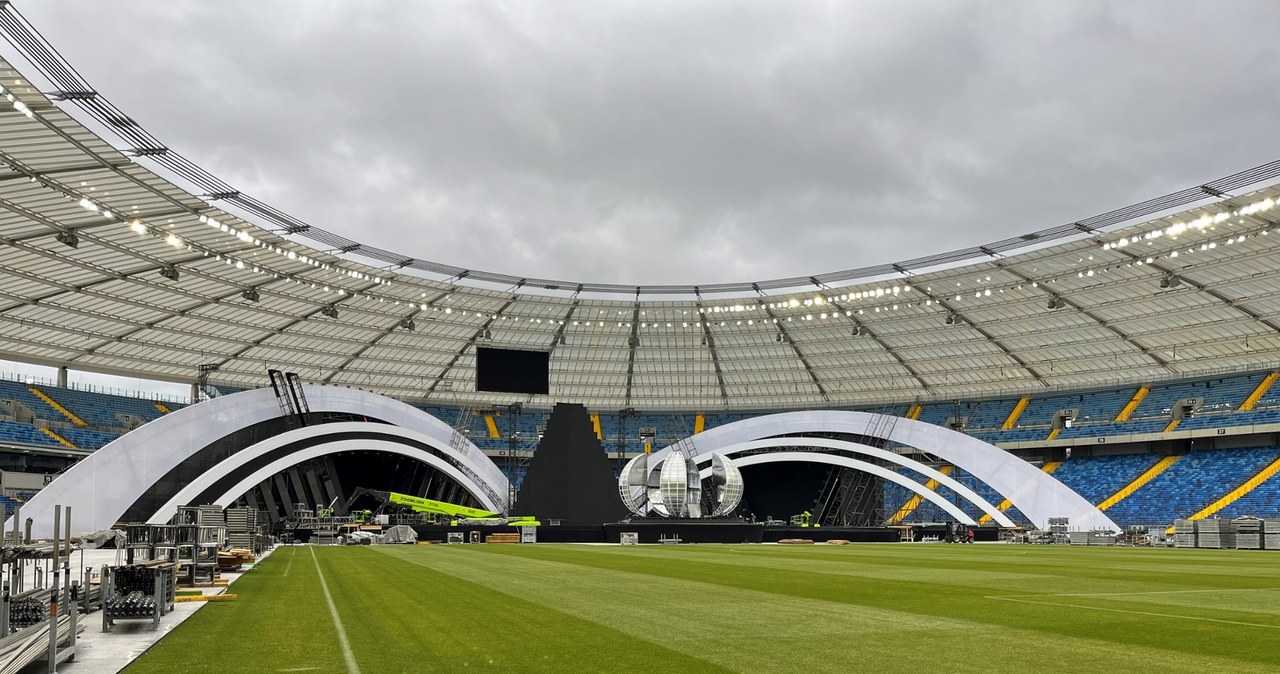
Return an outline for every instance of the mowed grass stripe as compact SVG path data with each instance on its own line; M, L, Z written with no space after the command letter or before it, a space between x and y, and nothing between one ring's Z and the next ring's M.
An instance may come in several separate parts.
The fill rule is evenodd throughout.
M315 549L360 666L367 672L457 672L472 668L525 672L670 672L717 672L725 670L693 654L675 652L655 642L635 639L624 632L575 616L552 606L517 599L497 589L456 577L362 547ZM529 580L515 567L504 584L519 586ZM393 546L410 551L418 546Z
M458 578L498 589L517 600L533 602L550 610L560 610L631 634L635 643L658 641L675 650L700 656L739 672L898 671L917 672L936 662L936 656L918 648L899 652L866 646L869 642L928 639L943 631L961 638L979 639L981 628L958 621L930 621L895 612L806 600L691 581L595 569L526 557L486 554L474 548L434 546L430 549L386 546L376 550ZM991 672L987 663L969 662L947 667L949 672ZM589 551L577 545L570 550Z
M735 565L731 554L720 564L683 558L704 547L668 548L667 560L656 560L649 557L609 554L621 548L537 545L476 547L483 555L531 558L613 572L635 573L784 595L797 598L837 602L910 614L924 624L931 618L966 621L984 626L987 634L1004 634L1015 627L1029 638L1062 642L1068 637L1109 643L1109 648L1127 653L1116 657L1124 661L1140 651L1149 658L1155 653L1184 662L1199 660L1198 655L1209 655L1239 668L1242 660L1277 665L1280 655L1268 645L1274 630L1128 613L1086 611L1059 605L1015 604L986 598L994 593L988 588L799 572ZM1191 606L1183 608L1186 614L1231 621L1280 625L1280 617ZM1078 548L1074 565L1097 563L1091 554L1098 549ZM1072 578L1066 576L1059 585L1044 587L1048 592L1075 588ZM999 550L1001 546L976 546L969 554L982 555L984 549ZM1106 598L1076 603L1116 606ZM914 547L900 546L904 559L912 556ZM765 550L744 546L743 551ZM1231 573L1227 564L1221 573Z
M975 545L917 544L910 546L911 554L904 556L902 544L858 544L853 546L764 546L758 555L775 557L851 560L855 563L879 563L897 568L910 567L1019 574L1037 574L1047 572L1055 576L1068 576L1081 579L1119 579L1127 583L1139 575L1148 580L1193 583L1199 586L1252 587L1256 578L1270 577L1280 581L1280 568L1266 551L1195 551L1176 549L1098 547L1088 552L1090 559L1101 560L1100 564L1080 565L1081 548L1065 546ZM710 554L731 554L743 546L701 546L700 550ZM1223 575L1224 565L1228 566L1233 573Z
M1227 654L1215 658L1143 645L1150 616L1110 615L1111 628L1127 630L1135 637L1123 646L1105 637L1105 629L1074 637L1055 630L1023 630L1014 623L1032 613L1041 624L1097 619L1064 612L1063 607L1023 606L988 600L976 619L898 610L891 606L896 599L913 605L938 594L926 584L887 583L879 579L863 579L855 597L841 596L849 588L831 585L827 576L794 572L783 578L757 568L735 569L684 560L683 555L698 548L659 548L670 555L661 563L649 558L622 559L601 553L611 548L542 545L534 546L485 546L378 549L383 552L489 587L502 587L506 593L634 633L639 638L660 638L672 648L698 653L739 671L1091 671L1136 671L1156 660L1173 672L1234 671L1273 671L1272 665L1238 660ZM1020 647L1009 652L1019 656L1001 659L1000 650L1018 643L1034 643L1061 656L1024 658ZM991 621L991 614L1005 611L1024 614ZM752 578L750 586L736 584L740 573ZM527 581L511 584L510 577L519 574ZM969 592L969 600L981 600L981 595ZM763 548L745 548L747 556ZM688 627L664 629L664 623ZM597 566L602 559L614 564Z
M949 546L951 552L932 566L913 557L910 564L894 563L895 557L868 553L860 547L794 547L746 548L735 546L703 546L682 551L683 559L785 570L973 587L984 587L1004 593L1025 592L1032 593L1043 592L1046 587L1057 587L1067 579L1057 572L1068 560L1057 559L1051 564L1026 564L1026 573L1013 573L992 568L1007 569L1007 564L991 565L985 557L1007 555L1011 546L983 547ZM1118 579L1112 573L1094 576L1073 574L1069 579L1076 591L1096 594L1144 591L1156 592L1191 588L1198 592L1206 592L1205 585L1214 585L1229 591L1263 586L1280 587L1280 573L1274 567L1266 569L1271 575L1223 576L1220 564L1217 577L1207 579L1198 574L1181 574L1177 572L1130 574ZM659 547L595 547L597 553L632 557L641 556L659 560L669 558L670 552ZM1273 604L1276 613L1280 613L1280 605ZM1069 561L1077 564L1078 557Z
M294 559L309 552L303 547L280 547L233 584L236 601L207 603L126 669L129 674L216 673L259 671L266 672L312 667L321 672L343 672L345 668L337 637L309 558Z

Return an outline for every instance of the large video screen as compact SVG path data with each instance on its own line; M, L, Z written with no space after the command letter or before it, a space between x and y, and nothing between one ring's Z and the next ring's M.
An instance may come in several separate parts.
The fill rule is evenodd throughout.
M549 352L506 349L487 347L477 347L476 358L476 391L535 394L549 395Z

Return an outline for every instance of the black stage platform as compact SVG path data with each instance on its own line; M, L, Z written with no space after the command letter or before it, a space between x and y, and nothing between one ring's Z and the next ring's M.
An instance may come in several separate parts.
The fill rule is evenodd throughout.
M606 542L604 530L601 526L537 526L537 542L560 543L601 543ZM463 532L466 539L470 540L470 532L475 531L480 532L481 540L490 533L518 533L518 529L511 526L493 526L481 525L459 526L433 525L412 525L420 541L446 542L449 532Z
M900 542L900 528L876 527L810 527L774 526L730 520L708 521L658 519L654 518L594 526L539 526L536 539L540 542L619 543L621 532L636 532L640 543L658 543L663 538L678 538L681 543L774 543L783 539L808 539L818 542L839 539L855 542ZM462 532L469 541L471 531L480 532L482 538L491 533L516 533L517 529L510 526L467 526L413 525L420 541L445 542L449 532ZM916 541L925 536L945 536L946 525L918 525L913 527ZM998 539L998 527L978 527L974 529L976 541L994 541Z
M766 528L764 542L776 542L783 539L808 539L817 542L824 542L830 540L847 540L853 542L900 542L899 530L881 527L801 527L783 526Z
M678 539L682 543L763 543L763 533L765 528L763 524L731 520L714 520L666 519L642 519L603 525L606 542L619 543L621 532L636 532L640 543L658 543L665 539Z

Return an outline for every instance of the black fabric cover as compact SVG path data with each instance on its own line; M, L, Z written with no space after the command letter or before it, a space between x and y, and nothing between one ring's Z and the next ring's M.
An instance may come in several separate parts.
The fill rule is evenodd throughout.
M628 514L620 499L608 458L595 434L586 407L576 404L557 403L554 407L542 439L530 462L515 505L517 514L535 516L541 520L558 519L571 526L596 525L618 521Z

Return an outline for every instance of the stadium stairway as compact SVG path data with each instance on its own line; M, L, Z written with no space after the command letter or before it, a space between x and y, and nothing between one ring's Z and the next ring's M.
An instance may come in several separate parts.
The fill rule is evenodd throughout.
M1267 375L1241 404L1238 408L1239 411L1246 412L1252 411L1257 404L1266 394L1271 388L1280 376L1280 372L1272 372Z
M908 409L906 416L907 419L915 420L919 419L921 412L923 408L920 404L912 404Z
M1000 430L1005 431L1013 430L1018 420L1027 407L1031 399L1030 396L1024 396L1018 400L1010 414L1003 423Z
M1193 514L1187 519L1196 520L1204 519L1214 515L1244 497L1258 487L1265 483L1280 472L1280 458L1278 458L1235 489ZM1168 533L1172 533L1171 527Z
M1054 477L1093 504L1097 504L1116 492L1152 466L1159 459L1155 455L1143 453L1100 456L1078 456L1064 462L1054 473Z
M75 449L78 448L77 446L67 439L53 430L46 427L39 427L39 430L62 445L66 447Z
M30 424L4 420L0 420L0 440L26 444L59 447L64 446L47 434L40 431L37 427Z
M45 402L45 404L57 411L73 424L78 427L84 427L88 425L84 420L67 409L40 389L33 385L28 387L29 391L38 398Z
M1231 449L1208 449L1191 451L1159 475L1107 510L1108 516L1120 526L1139 525L1165 525L1177 518L1184 518L1201 511L1238 487L1246 484L1280 457L1280 450L1273 446Z
M1051 461L1043 463L1041 471L1047 474L1052 474L1064 463L1057 461ZM997 506L997 510L1001 512L1007 512L1013 505L1011 501L1006 498L1001 501ZM984 513L978 520L978 524L985 525L991 522L993 518L988 514Z
M1128 484L1096 506L1100 510L1105 511L1123 500L1167 470L1175 463L1181 459L1183 455L1171 455L1161 459Z
M172 413L172 409L163 403L159 401L152 401L157 410L163 415L167 415Z
M1151 390L1145 385L1138 388L1135 392L1133 396L1123 409L1118 413L1114 420L1117 422L1124 422L1129 420L1133 413L1138 407L1146 396Z
M913 494L888 521L889 524L895 524L899 523L905 519L925 500L924 497L918 494ZM931 478L924 486L931 491L936 491L941 483ZM954 468L952 465L944 465L939 467L938 471L945 475L950 475Z

